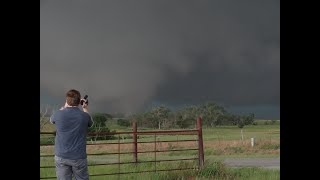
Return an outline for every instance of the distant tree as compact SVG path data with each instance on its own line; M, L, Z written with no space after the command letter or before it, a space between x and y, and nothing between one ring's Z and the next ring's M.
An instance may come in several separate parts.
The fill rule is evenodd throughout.
M105 116L107 119L108 120L113 118L114 117L110 114L106 113L101 113L101 115Z
M225 114L226 114L226 110L221 106L215 103L211 102L201 106L202 115L204 120L204 122L207 126L211 126L211 127L219 125L221 125Z
M52 114L57 108L56 106L52 106L48 104L42 107L40 107L40 133L46 125L50 122L49 119L49 118Z
M245 139L243 137L243 129L245 125L249 125L254 123L254 114L250 113L252 114L242 116L238 116L236 117L237 125L241 130L241 140Z
M192 117L189 116L185 110L186 109L182 109L174 113L175 121L175 125L180 128L186 128L190 126L191 125L191 121Z
M93 122L94 120L94 125L98 126L96 127L100 126L104 127L105 126L108 119L108 115L107 117L105 113L93 113L92 116Z
M103 113L93 113L92 116L92 118L94 122L93 126L88 129L88 132L93 132L97 133L104 132L110 132L110 130L107 126L106 128L106 123L110 118L111 117L107 115L109 114ZM95 140L93 141L102 140L113 139L113 136L111 135L97 135L92 137L88 137L89 140Z
M255 114L251 113L248 115L244 116L245 125L249 125L254 123L254 115Z
M88 132L91 133L99 133L104 132L102 133L108 132L106 133L111 132L109 128L105 126L102 125L104 124L94 124L93 127L88 128ZM112 135L95 135L93 136L88 136L88 138L87 139L92 141L103 140L114 139L114 136Z
M221 118L223 119L222 124L225 125L237 125L237 123L235 119L237 119L234 117L236 116L228 112L226 112Z
M241 129L241 140L245 139L243 137L243 129L245 125L245 121L243 117L237 116L237 120L238 122L237 126Z
M129 127L131 124L129 120L127 119L119 119L118 118L117 123L119 126Z
M205 125L208 127L213 127L221 125L233 125L237 126L242 127L248 124L253 124L254 117L253 113L246 116L239 116L226 111L224 107L212 102L208 102L204 104L187 106L174 111L172 111L167 107L163 105L153 108L149 111L133 114L128 117L130 124L132 121L136 121L139 127L158 128L158 129L165 128L187 128L195 124L195 122L198 117L202 117L204 126Z
M130 124L135 121L136 122L137 122L138 127L156 127L157 123L152 117L150 112L148 111L146 112L140 113L136 113L129 116L128 118L130 122Z
M178 110L176 112L174 117L176 118L176 125L181 128L185 128L189 127L194 123L197 118L198 117L202 115L201 112L202 114L200 107L198 106L194 106L194 105L192 106L188 106Z
M161 125L167 122L165 121L168 121L169 115L169 113L172 111L169 108L163 105L160 106L156 107L152 109L150 113L154 120L156 120L158 123L158 128L161 129Z

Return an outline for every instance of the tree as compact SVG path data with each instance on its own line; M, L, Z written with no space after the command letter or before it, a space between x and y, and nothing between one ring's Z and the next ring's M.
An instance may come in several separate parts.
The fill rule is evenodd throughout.
M171 111L169 108L163 105L156 107L151 110L151 116L152 116L154 120L158 122L158 126L160 130L161 129L161 125L162 125L168 121L169 115L169 114Z
M228 112L226 112L221 118L223 119L222 124L225 125L237 125L237 123L235 121L235 117L233 116L236 116Z
M186 114L185 109L183 109L176 111L174 114L174 122L175 126L179 127L180 128L186 128L190 126L191 125L188 120L189 119L191 119L185 114L185 112Z
M119 119L118 118L117 123L119 126L129 127L131 124L129 120L125 119Z
M46 105L42 107L40 107L40 133L46 125L50 122L49 119L49 118L57 108L56 106L51 106L47 104L48 105Z
M93 132L97 133L104 132L110 132L110 129L107 127L106 126L107 119L111 117L107 115L109 114L103 113L93 113L92 116L92 118L94 122L93 126L88 129L88 132ZM112 139L114 137L110 135L103 135L105 136L97 135L93 137L89 137L89 140L95 140L93 141L102 140Z
M243 139L243 128L245 125L245 121L243 117L237 116L237 118L238 124L237 124L240 129L241 129L241 139L243 142L244 137Z
M191 126L199 116L203 117L203 112L199 106L191 105L193 106L188 106L184 108L179 111L180 117L179 122L178 120L179 125L181 128L185 128Z
M252 114L242 116L238 116L236 120L237 120L237 124L238 126L241 130L241 140L245 139L243 137L243 129L245 125L253 124L254 120L254 114L250 113Z
M102 124L94 124L93 127L88 128L88 132L97 133L106 132L110 132L110 129ZM90 136L89 135L88 140L95 140L93 141L101 140L106 140L115 138L111 135L96 135L94 136Z
M134 122L135 121L139 127L153 127L153 128L157 126L157 123L153 118L151 114L151 112L146 112L142 113L137 113L130 115L128 119L129 119L130 123Z
M100 126L105 126L108 119L106 115L103 113L93 113L92 116L94 123L94 125L97 125L97 127Z
M223 124L222 123L223 118L226 113L226 110L221 106L215 103L210 102L203 105L202 104L201 110L203 111L202 115L204 120L204 123L208 126L210 125L211 127L219 125Z
M251 113L248 115L244 116L245 125L248 125L253 124L254 120L254 115L255 114Z
M102 115L106 117L107 119L108 120L113 118L114 117L110 114L106 113L99 113Z
M46 116L48 112L48 104L45 108L41 109L40 110L40 132L41 132L44 126L49 122L47 118L46 117Z

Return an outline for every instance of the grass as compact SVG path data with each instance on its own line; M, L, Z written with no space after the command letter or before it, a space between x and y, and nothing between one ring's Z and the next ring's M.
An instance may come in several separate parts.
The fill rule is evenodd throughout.
M196 168L196 162L180 162L174 162L169 164L160 162L155 167L155 163L142 163L137 165L131 164L121 164L119 169L118 165L111 165L93 166L89 166L90 179L106 179L106 176L95 176L95 175L107 173L117 173L120 171L121 173L128 172L151 171L152 171L156 168L157 170L161 170L177 168ZM142 179L157 179L162 179L167 176L166 173L158 172L160 173L148 172L143 173L139 173L139 175L135 174L121 175L121 179L137 179L135 178ZM40 173L41 177L51 177L55 176L54 167L50 169L40 169ZM41 160L41 166L53 166L54 164L52 159L47 158ZM88 158L88 164L103 163L96 160L98 159ZM117 179L119 175L109 175L107 179ZM107 157L105 163L115 162L117 159L109 159ZM152 160L152 157L143 157L140 161ZM177 175L181 176L182 175L188 175L188 173L182 172L177 172ZM127 157L124 159L120 162L128 162L132 160ZM189 171L192 172L194 171Z
M204 180L208 179L227 180L248 180L246 179L276 180L280 179L280 170L267 169L257 168L247 167L249 168L231 168L226 166L220 161L206 161L204 168L198 171L196 168L196 164L191 162L180 162L167 164L157 163L157 170L161 170L175 168L194 168L194 170L169 171L165 172L148 172L129 174L118 175L100 176L94 176L96 175L106 173L115 173L119 172L118 166L99 166L89 167L90 179L95 180L100 180L107 179L114 180L119 178L125 180L143 179L150 180L148 179L157 180L166 180L199 179ZM145 163L147 164L132 165L134 164L125 165L121 165L120 172L130 172L149 171L153 171L155 167L154 163ZM50 170L40 170L41 177L51 177L55 176L54 168Z
M256 179L263 180L276 180L280 179L280 170L266 169L250 167L235 168L231 168L227 167L220 161L214 161L212 162L207 162L207 165L196 175L201 179L215 179L220 180L218 179L225 180L258 180Z
M257 168L233 168L225 167L221 162L226 158L242 158L246 157L261 158L271 158L280 157L280 126L278 121L272 125L267 125L262 121L255 125L245 126L243 130L244 140L240 141L240 129L235 126L224 126L213 128L209 128L203 127L204 150L206 163L205 168L200 171L184 171L149 173L144 173L125 175L120 175L121 179L201 179L280 179L280 170L265 169ZM197 148L197 141L193 142L181 142L157 143L157 150L164 150L190 148ZM162 159L171 159L190 158L197 157L197 151L183 151L181 152L173 152L157 153L157 160ZM165 169L171 166L177 168L185 167L187 165L195 168L197 161L184 161L182 162L165 162L157 163L157 169ZM89 164L118 162L118 155L107 155L105 156L88 156ZM89 153L117 152L118 145L96 145L87 147L88 154ZM118 165L109 165L107 166L97 166L89 167L90 174L94 174L118 172ZM131 165L121 165L120 171L154 170L154 163L142 163L137 166ZM197 136L185 135L160 135L155 138L159 141L178 140L187 139L196 140ZM114 122L110 121L108 125L110 130L123 131L131 131L131 128L121 127ZM154 143L145 143L143 144L138 144L138 151L154 150ZM138 154L138 161L154 160L154 153ZM55 176L54 168L50 169L40 169L40 177ZM53 157L39 159L41 166L54 165ZM154 135L144 135L139 137L138 142L154 141ZM51 147L40 147L40 154L53 154L53 148ZM132 144L121 144L121 152L128 152L132 151ZM133 142L129 137L126 139L120 137L120 139L101 141L102 142ZM93 175L91 179L118 179L117 175L102 177ZM127 155L121 155L121 162L127 162L132 160L132 154ZM52 142L52 137L48 136L41 136L41 140L44 143ZM44 128L44 131L53 131L55 127L50 124ZM256 139L254 147L251 147L250 142L251 136ZM143 129L147 131L152 129Z
M257 168L232 168L234 169L230 169L230 172L237 178L235 179L244 180L258 180L256 179L263 180L280 180L280 170L267 169Z

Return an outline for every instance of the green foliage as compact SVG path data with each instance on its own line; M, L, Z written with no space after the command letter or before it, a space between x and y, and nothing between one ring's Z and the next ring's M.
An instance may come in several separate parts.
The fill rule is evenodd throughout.
M193 106L191 106L179 110L174 113L175 121L175 125L179 128L187 128L194 124L195 120L197 117L198 111L197 107Z
M236 120L236 121L239 128L242 128L246 125L253 124L254 120L254 114L248 114L250 115L238 116Z
M276 122L276 120L266 120L265 122L264 120L264 125L274 125Z
M119 119L118 118L117 123L119 126L129 127L131 124L129 120L125 119Z
M204 123L208 126L214 127L218 125L222 125L222 121L225 114L226 114L226 110L221 106L215 103L209 102L204 105L200 106L200 108L202 112L202 116Z
M93 112L92 117L94 121L94 125L97 127L98 126L105 126L106 123L108 119L110 119L108 115L105 113L94 113Z
M255 179L264 180L280 180L280 170L266 169L254 167L242 167L240 168L229 168L229 174L233 175L233 177L237 180L257 180Z
M229 174L228 173L226 166L221 162L220 161L216 161L206 165L203 169L199 171L198 176L201 177L210 178L214 177L217 178L221 178L228 179L233 177Z
M199 117L201 117L203 121L203 125L207 127L214 127L224 125L236 125L242 129L245 125L254 124L254 114L243 115L243 116L236 115L226 111L224 107L215 103L211 102L206 102L208 103L197 105L187 106L179 109L175 111L172 111L167 107L163 105L153 108L149 111L134 114L129 117L129 121L136 121L139 127L150 128L187 128L194 127L196 119Z
M157 127L157 123L155 119L152 116L151 112L145 112L143 113L138 113L130 115L128 119L129 119L130 122L136 121L138 126L138 127L143 128L147 128L147 127L151 128L155 128Z
M98 132L96 133L103 132L110 132L110 130L107 126L106 128L106 122L109 121L107 120L112 118L112 116L111 115L104 113L93 113L92 116L94 123L92 128L91 126L88 130L89 134L91 132ZM105 140L114 139L114 136L112 135L98 135L94 136L90 136L86 139L91 140Z
M93 136L87 136L87 140L95 140L93 141L100 140L109 140L114 139L116 138L112 135L97 135ZM94 126L90 128L88 128L88 133L92 132L93 134L93 132L97 133L106 132L111 132L109 128L105 126L103 127ZM113 130L112 132L114 132Z
M150 114L153 119L153 121L156 121L158 125L158 128L161 129L161 124L162 125L166 125L164 124L168 122L169 115L171 111L169 108L163 105L160 106L152 108L152 111L151 109Z

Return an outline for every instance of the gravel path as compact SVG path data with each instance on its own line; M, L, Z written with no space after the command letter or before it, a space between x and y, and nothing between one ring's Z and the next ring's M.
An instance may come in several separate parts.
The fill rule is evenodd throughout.
M267 168L280 169L280 158L228 158L223 161L227 164L226 165L233 167L260 167Z

